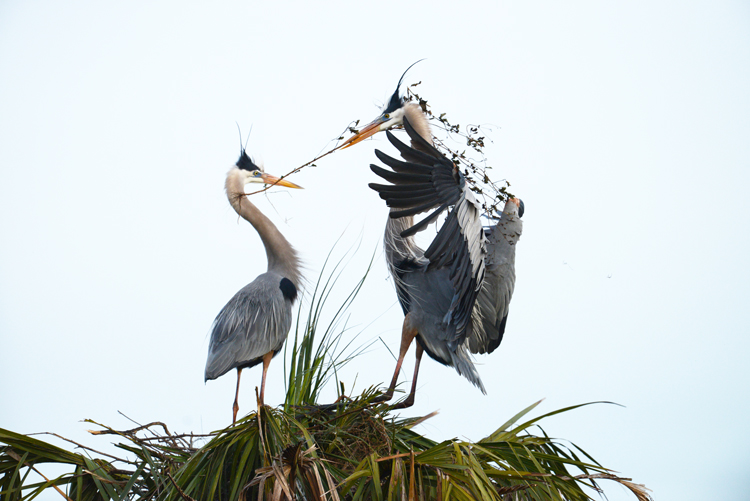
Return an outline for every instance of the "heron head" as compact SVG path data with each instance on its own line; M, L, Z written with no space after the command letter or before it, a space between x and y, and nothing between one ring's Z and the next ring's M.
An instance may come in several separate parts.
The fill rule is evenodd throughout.
M402 82L404 77L410 68L424 59L422 59L410 65L400 78L395 91L391 96L387 104L376 119L366 125L358 132L348 139L338 147L344 149L360 142L374 135L379 132L387 130L403 125L403 121L405 110L404 106L407 102L406 98L400 91Z
M354 145L382 131L388 130L392 128L403 125L404 108L402 106L392 111L383 111L380 116L365 126L357 133L342 144L340 148L344 149Z
M512 215L516 212L519 218L520 218L524 215L525 207L524 203L521 199L513 197L507 200L504 207L503 212L508 215Z
M241 154L235 165L240 171L244 177L245 184L256 183L283 186L291 188L301 189L302 187L281 178L265 173L262 167L255 164L251 158L246 153L244 149Z

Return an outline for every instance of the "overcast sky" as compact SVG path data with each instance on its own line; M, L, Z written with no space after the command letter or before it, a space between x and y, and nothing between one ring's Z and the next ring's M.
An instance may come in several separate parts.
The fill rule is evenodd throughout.
M239 154L238 123L244 132L252 128L247 152L263 160L269 173L283 174L327 149L351 120L370 121L390 94L404 69L419 58L406 83L422 82L419 91L454 122L483 124L490 130L486 152L495 180L509 179L512 191L526 202L524 234L517 248L517 285L502 346L490 356L477 359L488 394L484 396L451 369L424 358L416 405L403 413L420 415L439 410L419 431L436 438L482 439L516 412L544 398L536 413L600 399L625 407L593 405L542 422L549 435L570 439L605 465L647 485L657 500L747 499L750 298L750 8L746 2L0 2L0 427L24 433L52 431L98 448L105 439L93 439L79 421L88 417L123 430L131 425L118 411L140 422L163 421L176 431L208 432L229 425L236 376L233 374L203 384L210 323L228 299L267 267L259 237L225 200L224 176ZM307 189L293 192L279 190L252 200L271 217L305 260L306 276L313 283L333 242L341 239L334 256L359 245L339 288L342 297L360 276L374 253L373 271L352 311L351 335L360 332L362 344L380 338L395 352L399 341L402 316L385 266L380 242L388 208L366 184L377 180L368 168L375 147L393 151L384 136L333 155L291 179ZM381 341L341 376L355 392L389 380L395 363ZM271 363L266 401L277 405L284 395L282 358ZM252 411L253 387L260 382L260 369L244 371L240 413ZM621 487L605 484L610 501L633 499ZM413 348L404 367L409 379L413 367Z

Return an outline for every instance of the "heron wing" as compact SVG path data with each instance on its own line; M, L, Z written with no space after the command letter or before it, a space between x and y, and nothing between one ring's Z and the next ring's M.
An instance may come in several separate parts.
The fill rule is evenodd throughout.
M281 349L291 326L291 301L285 299L279 285L282 277L274 273L265 273L237 292L222 309L213 323L205 372L205 380L214 379L234 368L250 367L259 363L264 355L272 351L277 352Z
M443 364L455 368L458 373L463 376L485 393L484 386L473 362L467 345L461 337L456 335L457 331L455 324L445 323L442 319L446 310L450 307L455 291L449 277L449 269L445 268L427 270L423 273L410 273L405 275L403 281L408 293L410 304L409 313L414 323L418 326L419 334L417 340L431 358Z
M455 293L442 321L455 324L457 337L465 336L467 328L471 320L471 312L484 276L485 239L480 218L480 208L466 184L464 177L452 162L417 133L405 118L404 127L411 140L420 150L408 146L387 131L388 140L399 150L405 161L397 160L377 150L375 155L392 170L387 170L376 165L370 165L373 171L392 185L369 184L392 209L390 213L390 218L400 218L434 210L427 217L400 233L403 238L413 235L435 220L443 211L450 208L447 218L424 255L430 262L428 269L447 268Z
M513 292L515 280L515 274L512 266L504 265L492 270L487 270L484 281L475 302L475 311L479 316L481 328L473 330L471 334L467 339L469 350L473 353L492 353L499 345L503 337L507 320L510 302Z
M467 339L468 347L472 353L491 353L499 346L504 334L511 299L513 294L515 281L515 251L517 242L522 230L522 223L520 219L503 214L498 224L488 232L487 241L486 274L475 304L475 314L479 317L481 329L475 329Z

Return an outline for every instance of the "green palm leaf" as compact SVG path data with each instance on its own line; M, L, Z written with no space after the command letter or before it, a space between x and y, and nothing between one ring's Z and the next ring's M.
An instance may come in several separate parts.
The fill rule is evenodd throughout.
M404 418L394 414L388 405L373 402L379 391L369 387L356 397L340 398L334 406L315 407L322 388L333 379L339 389L337 371L367 347L354 347L355 336L349 336L347 312L363 285L366 275L354 285L325 326L322 321L332 292L341 279L344 267L340 259L327 274L328 260L312 292L306 315L301 309L285 365L287 396L280 408L261 407L228 427L205 436L189 434L174 435L161 422L121 431L90 421L101 429L93 433L119 436L124 457L107 456L106 460L92 448L81 446L85 454L71 452L35 438L0 428L0 499L12 501L27 501L52 488L62 497L76 501L115 500L271 500L302 499L359 501L456 499L461 500L587 500L598 491L597 481L614 480L631 490L639 501L650 500L644 487L615 475L577 445L550 438L538 424L546 418L560 413L578 411L589 402L526 418L542 401L535 402L500 425L492 434L475 443L455 439L437 442L414 431L414 426L430 416ZM29 481L31 471L40 472L47 463L70 466L70 472L42 482Z

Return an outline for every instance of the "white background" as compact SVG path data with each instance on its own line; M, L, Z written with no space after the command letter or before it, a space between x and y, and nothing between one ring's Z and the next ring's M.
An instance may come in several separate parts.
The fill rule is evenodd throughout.
M265 162L267 172L281 175L325 150L351 120L372 120L408 64L425 57L407 76L438 111L459 123L491 126L487 154L496 180L507 178L526 205L524 234L518 246L517 285L504 342L494 354L477 360L488 394L484 396L451 369L424 358L416 404L406 415L441 412L418 429L436 439L463 437L477 441L525 406L546 397L534 414L599 399L624 404L590 406L542 422L546 433L574 441L604 464L649 487L657 500L746 499L748 488L748 299L750 114L750 7L744 2L279 2L198 3L194 2L3 2L0 6L0 426L23 434L49 430L102 449L108 439L88 437L86 417L123 429L131 426L118 410L141 422L163 420L175 431L207 432L229 425L235 375L202 383L210 323L227 300L267 266L258 235L232 211L223 192L224 175L240 153L236 122L250 135L248 151ZM379 338L396 351L402 318L384 263L380 244L387 208L365 184L378 180L368 169L374 147L393 151L383 136L336 154L292 178L307 189L252 198L299 250L312 283L334 241L341 236L336 256L362 241L342 280L341 295L359 278L373 252L374 267L350 320L362 343ZM390 379L394 361L380 340L341 377L355 392ZM271 366L266 402L283 401L283 365L278 357ZM260 369L244 371L240 413L250 412ZM633 499L621 486L605 484L610 501ZM404 371L409 380L414 363L411 352Z

